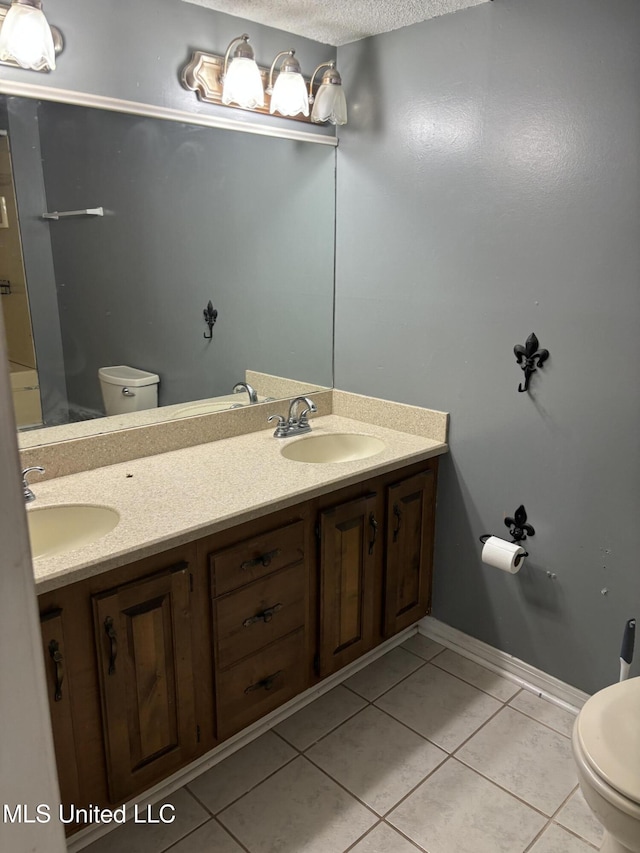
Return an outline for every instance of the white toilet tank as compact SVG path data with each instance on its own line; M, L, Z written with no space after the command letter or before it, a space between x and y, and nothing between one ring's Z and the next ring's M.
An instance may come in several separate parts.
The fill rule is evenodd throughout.
M159 375L124 365L99 368L98 373L106 415L112 415L123 414L158 407L158 391Z

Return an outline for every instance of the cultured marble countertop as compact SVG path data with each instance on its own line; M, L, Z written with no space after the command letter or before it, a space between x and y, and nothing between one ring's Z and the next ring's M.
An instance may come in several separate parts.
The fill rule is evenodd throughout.
M312 464L288 460L280 454L283 446L300 438L275 439L272 429L260 431L32 484L36 499L29 509L51 505L79 503L110 506L118 511L121 520L112 531L89 545L58 555L34 559L34 574L39 594L131 562L379 474L447 452L447 443L335 415L312 418L312 436L328 433L354 433L375 436L386 442L383 451L360 461Z

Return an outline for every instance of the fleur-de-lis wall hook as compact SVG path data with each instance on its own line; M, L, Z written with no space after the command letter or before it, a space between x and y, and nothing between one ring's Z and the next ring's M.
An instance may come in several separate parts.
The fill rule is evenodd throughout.
M505 518L504 522L513 538L514 542L520 542L524 540L529 536L535 535L535 531L533 527L527 523L527 514L524 505L520 505L516 510L513 518L509 517Z
M519 384L518 389L519 392L526 392L529 388L529 381L532 374L538 367L542 369L544 362L549 358L549 350L539 348L539 342L535 333L531 333L527 339L524 347L521 345L514 346L514 353L517 361L524 373L524 385Z
M210 340L212 337L212 329L217 319L218 315L218 311L214 309L211 299L203 312L204 318L209 328L209 334L205 333L203 335L205 339Z

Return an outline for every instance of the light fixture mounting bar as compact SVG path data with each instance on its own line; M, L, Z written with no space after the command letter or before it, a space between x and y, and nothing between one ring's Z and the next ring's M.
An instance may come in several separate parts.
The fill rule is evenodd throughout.
M222 86L221 79L224 67L224 57L201 51L194 51L188 63L183 67L180 77L182 86L186 89L195 92L199 100L208 103L222 105ZM233 104L223 105L250 112L254 112L266 115L270 115L270 95L265 93L265 106L248 109ZM259 66L264 88L267 88L269 73L269 69ZM288 116L285 118L311 124L311 118L303 115L299 114L294 116ZM304 77L307 88L310 80ZM314 86L314 91L319 87Z

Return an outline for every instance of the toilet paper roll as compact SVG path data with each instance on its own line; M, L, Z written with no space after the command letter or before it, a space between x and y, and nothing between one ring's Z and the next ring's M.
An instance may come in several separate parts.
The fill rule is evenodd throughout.
M508 542L497 537L492 536L487 539L482 551L482 559L483 563L513 574L517 573L523 565L524 559L525 549L517 543Z

